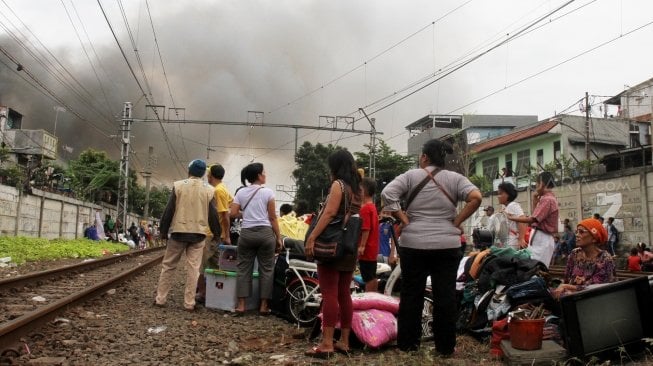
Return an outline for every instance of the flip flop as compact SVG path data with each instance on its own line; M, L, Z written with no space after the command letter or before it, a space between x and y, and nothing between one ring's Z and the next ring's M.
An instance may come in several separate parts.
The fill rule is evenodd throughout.
M245 312L245 311L235 309L231 315L233 317L240 317L244 316Z
M308 351L304 352L305 356L322 359L329 359L333 354L333 352L323 351L318 347L314 347Z
M346 349L341 346L339 342L334 342L334 351L343 355L348 356L349 356L350 352L350 349Z

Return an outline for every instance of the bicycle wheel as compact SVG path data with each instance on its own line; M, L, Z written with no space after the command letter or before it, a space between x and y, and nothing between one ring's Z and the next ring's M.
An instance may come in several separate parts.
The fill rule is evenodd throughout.
M301 326L308 327L315 323L316 320L320 311L320 307L321 297L318 290L316 290L317 284L313 282L304 280L305 287L300 281L292 282L287 291L288 291L289 296L287 303L288 313L293 321L297 323Z
M422 313L422 341L425 341L433 339L433 330L432 326L433 322L433 312L434 308L432 299L428 296L424 296L424 305Z

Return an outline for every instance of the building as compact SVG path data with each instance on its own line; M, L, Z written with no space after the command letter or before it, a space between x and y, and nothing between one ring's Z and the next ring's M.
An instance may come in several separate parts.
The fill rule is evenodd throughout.
M647 121L652 122L653 104L653 78L652 78L627 89L620 93L604 101L604 109L605 117L615 117L640 122ZM610 106L617 106L617 115L609 115L608 111Z
M44 130L28 130L22 129L22 114L10 108L4 106L0 106L0 134L2 147L8 148L16 157L19 161L22 156L32 156L38 159L56 159L57 138L51 134Z
M588 132L585 117L570 115L558 115L558 116L524 127L516 129L507 134L476 144L470 148L474 155L474 164L473 174L484 177L491 181L494 189L503 180L508 179L518 186L526 186L531 174L553 167L560 170L557 175L561 178L566 175L576 176L582 174L583 161L598 161L605 156L621 150L634 147L630 134L631 126L646 126L648 123L634 122L612 118L591 118ZM596 174L606 170L601 164L593 167L592 174Z

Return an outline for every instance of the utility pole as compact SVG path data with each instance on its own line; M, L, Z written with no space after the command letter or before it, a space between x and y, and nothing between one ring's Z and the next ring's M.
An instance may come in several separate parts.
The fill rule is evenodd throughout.
M119 186L117 204L117 218L121 220L122 223L123 233L127 226L127 212L129 173L130 132L132 121L132 102L125 102L123 108L123 113L121 127L121 145L122 143L119 177Z
M369 174L371 178L376 179L375 157L376 159L376 135L375 118L370 119L362 107L358 109L363 113L365 117L371 125L370 142L370 172Z
M207 148L207 152L206 159L208 165L210 157L210 152L216 150L211 148L211 125L209 125L208 140Z
M148 159L146 163L145 171L142 172L142 175L145 180L146 184L146 191L144 211L143 217L147 220L149 217L149 209L150 187L150 179L152 175L152 170L153 150L154 150L153 146L149 146L148 151Z
M590 114L589 95L587 91L585 94L585 147L585 151L587 166L587 173L589 176L591 170L590 165Z

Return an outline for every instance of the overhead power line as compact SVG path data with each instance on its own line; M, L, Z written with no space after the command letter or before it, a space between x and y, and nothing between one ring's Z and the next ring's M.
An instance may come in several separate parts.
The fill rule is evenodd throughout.
M321 85L321 86L314 89L286 103L280 105L266 113L270 114L287 107L329 86L356 71L364 67L369 63L377 59L386 53L392 50L417 35L433 26L437 23L474 0L467 0L467 1L444 14L440 17L403 38L382 51L376 54L362 63L345 72Z
M533 78L558 67L587 54L614 42L620 39L636 32L652 25L653 25L653 20L627 32L603 42L564 60L539 71L504 87L496 90L482 97L476 99L452 110L447 113L452 113L497 94L509 88L513 87Z

